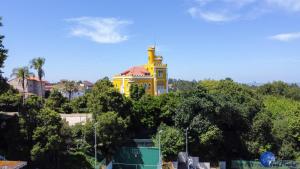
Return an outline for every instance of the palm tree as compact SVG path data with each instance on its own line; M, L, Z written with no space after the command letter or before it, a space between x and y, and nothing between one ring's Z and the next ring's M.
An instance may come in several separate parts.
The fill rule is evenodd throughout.
M71 100L71 96L73 93L78 91L79 89L78 83L74 82L76 81L62 80L61 82L63 86L63 91L67 93L68 93L68 98L69 102Z
M25 67L21 67L13 69L13 71L11 75L11 77L15 77L17 78L19 83L21 83L23 91L23 101L24 103L25 93L25 80L31 76L34 75L34 74L30 72L28 67L26 65Z
M39 57L37 58L35 58L31 60L30 64L30 68L34 68L37 72L39 81L40 81L41 96L43 97L43 90L42 86L43 84L42 79L45 75L45 73L43 69L43 65L45 64L45 58Z

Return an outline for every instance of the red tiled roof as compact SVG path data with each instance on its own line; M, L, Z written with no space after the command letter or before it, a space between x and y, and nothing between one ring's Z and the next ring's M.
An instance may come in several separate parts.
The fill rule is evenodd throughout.
M135 66L133 67L132 67L129 69L121 73L121 75L134 76L146 76L150 75L150 72L146 70L143 66Z
M38 78L39 77L35 77L31 76L32 77L27 78L27 80L40 81ZM44 80L41 81L46 82Z
M51 91L53 88L53 86L51 85L47 85L43 88L47 91Z
M44 89L47 91L51 91L53 88L54 84L47 81L44 81L45 84Z
M36 77L32 76L25 79L33 81L38 81L39 83L40 79L39 81L38 77ZM9 80L7 81L9 82L13 80L17 79L18 78L13 78ZM48 81L42 80L43 83L46 83Z

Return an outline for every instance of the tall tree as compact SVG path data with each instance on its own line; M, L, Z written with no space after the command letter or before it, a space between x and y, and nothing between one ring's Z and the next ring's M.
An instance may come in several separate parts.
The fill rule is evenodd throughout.
M2 93L8 86L6 82L5 78L2 77L2 73L3 73L1 69L4 67L4 61L6 60L7 56L7 54L8 50L4 48L4 45L2 44L4 37L4 36L0 34L0 93ZM0 16L0 28L2 25L2 21L1 23L2 18Z
M21 82L23 93L23 100L25 96L25 84L26 86L25 82L27 82L26 79L30 77L30 76L34 74L30 72L28 68L29 67L24 66L26 67L21 67L13 69L13 74L12 72L11 77L16 77L18 80L20 84Z
M96 118L96 123L91 122L87 123L87 128L86 133L88 142L93 145L94 143L94 126L96 127L97 147L105 157L107 162L111 161L114 154L122 145L122 144L128 140L126 140L128 136L127 129L128 124L127 120L121 117L115 112L108 112L100 114Z
M30 67L35 69L37 72L38 78L40 82L41 95L43 98L43 84L42 79L45 75L44 68L43 70L43 66L45 63L45 58L39 57L37 58L33 58L35 59L31 60L30 65Z
M154 134L157 128L160 124L161 105L160 104L159 99L160 98L149 95L145 95L137 101L133 102L133 110L131 114L130 113L131 119L133 122L134 129L139 135L148 136Z
M7 54L8 50L3 47L5 46L1 43L3 43L4 36L0 34L0 77L3 72L2 73L1 68L5 67L4 66L4 61L6 60L7 56ZM2 25L2 21L1 23L2 18L0 16L0 28Z
M67 93L68 95L68 99L70 102L72 94L78 91L79 89L78 83L74 82L76 81L63 80L62 82L63 86L63 91Z
M158 128L158 131L153 139L154 142L156 147L159 147L160 145L162 157L163 159L168 161L172 160L176 160L180 151L184 151L184 135L182 131L174 127L167 126L163 124Z
M60 117L58 113L52 110L48 109L43 109L36 114L36 126L33 131L33 137L32 135L33 142L33 146L31 150L31 158L36 164L42 168L49 169L55 169L60 167L58 167L60 156L65 150L64 142L61 130L63 125Z

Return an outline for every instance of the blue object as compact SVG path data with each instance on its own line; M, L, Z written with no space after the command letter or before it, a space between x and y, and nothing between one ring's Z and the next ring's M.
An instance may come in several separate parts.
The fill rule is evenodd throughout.
M1 161L6 160L5 157L0 155L0 159Z
M260 161L263 166L266 167L270 167L273 161L274 163L275 159L275 155L271 152L267 152L269 151L262 153L260 157Z

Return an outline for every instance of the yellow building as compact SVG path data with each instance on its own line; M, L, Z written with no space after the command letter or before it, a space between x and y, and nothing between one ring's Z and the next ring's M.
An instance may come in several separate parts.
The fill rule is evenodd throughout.
M167 64L163 64L163 58L164 57L155 55L155 47L152 47L148 48L148 63L144 65L140 66L136 66L132 67L125 71L113 77L113 83L114 85L119 91L127 96L129 96L130 92L130 86L133 84L137 84L143 86L144 86L146 93L152 95L158 95L169 92L168 91L168 83Z

